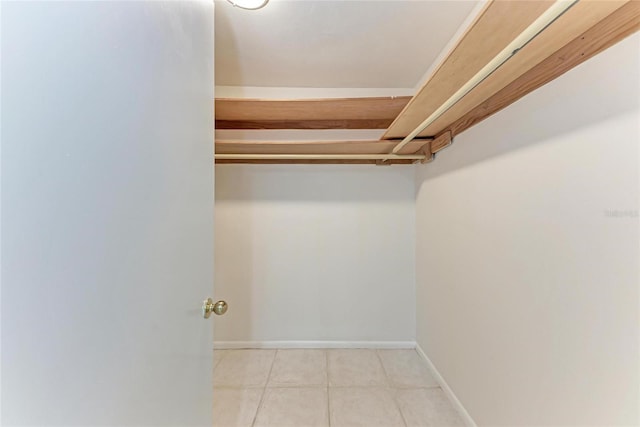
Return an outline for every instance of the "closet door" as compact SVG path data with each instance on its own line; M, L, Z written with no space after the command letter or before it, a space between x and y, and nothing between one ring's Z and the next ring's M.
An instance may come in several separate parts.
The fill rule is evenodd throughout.
M2 326L1 418L3 425L135 425L208 426L212 424L213 318L203 319L202 301L213 294L213 1L195 2L2 2L1 9L2 88L1 216L2 262L1 316Z

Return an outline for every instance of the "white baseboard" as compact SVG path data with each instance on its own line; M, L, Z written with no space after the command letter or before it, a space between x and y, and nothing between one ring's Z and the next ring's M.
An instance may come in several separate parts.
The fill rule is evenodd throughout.
M420 346L416 344L416 350L418 353L424 360L436 380L454 407L460 415L466 426L471 427L477 427L477 425L447 383Z
M213 343L215 349L295 349L316 348L320 349L331 348L360 348L383 349L415 349L417 344L413 341L217 341Z

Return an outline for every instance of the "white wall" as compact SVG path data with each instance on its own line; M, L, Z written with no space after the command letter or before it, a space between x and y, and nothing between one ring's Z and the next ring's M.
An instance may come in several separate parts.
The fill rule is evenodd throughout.
M458 137L453 146L440 154L434 163L417 168L417 341L478 425L585 425L638 424L639 350L639 271L638 178L640 39L637 34L585 63Z
M230 309L226 315L216 319L215 341L235 342L310 341L382 342L415 341L415 206L412 168L363 165L217 165L216 169L215 242L216 297L229 301Z

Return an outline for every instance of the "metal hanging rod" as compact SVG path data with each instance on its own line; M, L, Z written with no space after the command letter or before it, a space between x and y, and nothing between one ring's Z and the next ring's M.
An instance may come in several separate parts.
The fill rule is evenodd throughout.
M558 0L541 15L526 29L507 46L465 84L400 142L394 147L391 153L386 156L383 160L388 160L393 158L391 156L399 152L403 147L414 139L425 129L434 122L503 64L515 55L525 46L575 4L580 0Z

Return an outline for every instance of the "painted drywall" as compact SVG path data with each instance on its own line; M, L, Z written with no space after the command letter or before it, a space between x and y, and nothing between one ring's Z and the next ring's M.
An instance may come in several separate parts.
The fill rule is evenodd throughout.
M639 379L639 185L638 178L640 37L636 34L457 137L452 147L440 153L433 164L417 166L416 182L417 212L417 341L478 425L638 425Z
M341 1L310 0L298 1L272 1L262 9L250 12L233 6L225 0L216 0L215 34L216 54L216 84L229 86L331 88L413 88L475 7L478 1L379 1L375 0Z
M215 262L216 296L228 301L230 308L226 315L216 319L215 331L216 341L231 342L250 342L261 345L269 342L302 341L328 345L332 342L388 344L415 341L415 239L415 205L412 168L359 165L217 165L216 169L215 238Z

